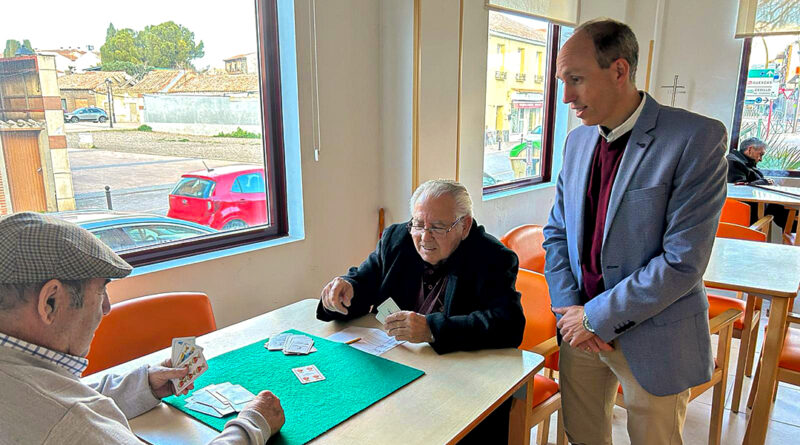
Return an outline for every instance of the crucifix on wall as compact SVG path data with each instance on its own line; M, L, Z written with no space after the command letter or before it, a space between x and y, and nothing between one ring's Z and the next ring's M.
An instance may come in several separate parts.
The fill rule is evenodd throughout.
M677 94L684 94L687 92L678 90L685 90L685 86L678 85L678 80L679 76L675 74L674 78L673 85L661 86L661 88L665 88L672 89L672 94L670 106L674 107L675 103L675 99Z

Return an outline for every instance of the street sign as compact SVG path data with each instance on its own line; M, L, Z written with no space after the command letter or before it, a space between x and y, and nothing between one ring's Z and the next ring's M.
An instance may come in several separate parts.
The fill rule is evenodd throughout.
M754 100L759 97L762 97L775 100L778 96L780 91L780 86L779 79L766 77L747 78L745 96L745 100Z

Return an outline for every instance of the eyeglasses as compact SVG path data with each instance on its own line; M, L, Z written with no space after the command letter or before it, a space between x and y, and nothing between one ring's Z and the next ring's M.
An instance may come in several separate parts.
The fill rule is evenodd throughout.
M446 228L442 227L435 227L425 228L424 225L419 224L415 224L413 219L407 223L407 227L409 231L412 235L422 234L426 231L437 237L445 236L447 234L465 217L461 216L454 221L450 226Z

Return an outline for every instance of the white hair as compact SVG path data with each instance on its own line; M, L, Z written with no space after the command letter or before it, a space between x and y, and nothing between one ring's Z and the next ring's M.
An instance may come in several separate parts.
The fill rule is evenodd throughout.
M455 200L456 206L456 218L460 218L466 216L472 216L472 200L466 188L460 183L455 181L443 179L430 180L420 185L413 193L409 203L410 212L413 216L416 204L429 198L437 198L445 195L449 195Z

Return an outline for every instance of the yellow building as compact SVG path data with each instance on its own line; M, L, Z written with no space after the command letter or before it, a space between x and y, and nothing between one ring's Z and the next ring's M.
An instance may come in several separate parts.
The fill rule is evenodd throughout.
M485 126L488 140L496 140L500 131L504 141L519 140L520 136L533 131L541 124L544 100L547 24L529 19L512 17L505 14L491 12L489 16L489 29L487 75L487 92Z

